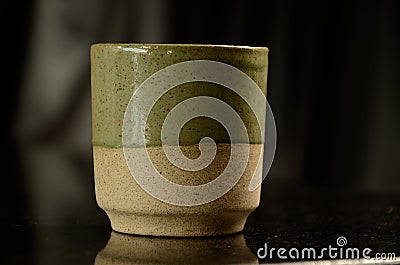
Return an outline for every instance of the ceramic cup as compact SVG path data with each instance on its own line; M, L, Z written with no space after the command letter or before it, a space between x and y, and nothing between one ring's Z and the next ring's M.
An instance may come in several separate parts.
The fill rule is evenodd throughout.
M242 230L248 215L259 205L264 135L268 49L240 46L153 44L94 44L91 49L93 149L96 197L98 204L107 214L114 230L125 233L160 236L207 236L234 233Z

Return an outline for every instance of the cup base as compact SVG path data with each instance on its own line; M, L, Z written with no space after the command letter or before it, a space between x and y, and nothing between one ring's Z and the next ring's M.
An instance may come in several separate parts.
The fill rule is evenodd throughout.
M213 236L237 233L243 230L247 218L251 211L230 213L221 215L186 215L182 216L166 215L137 215L130 213L107 211L107 214L111 222L112 229L118 232L129 234L134 234L152 236L186 237L192 237Z
M98 205L108 214L112 227L115 231L130 234L158 236L189 237L224 235L242 231L246 220L250 213L255 210L259 203L261 187L249 192L248 187L258 160L256 159L261 152L262 145L252 144L248 166L240 179L226 194L215 200L205 204L194 206L186 206L172 205L161 201L145 192L136 181L129 170L122 148L110 148L94 146L94 162L96 198ZM184 172L167 165L165 161L161 156L157 156L161 151L162 147L149 147L148 151L152 156L154 164L163 170L165 176L181 185L200 185L199 181L208 182L215 174L206 172L202 174ZM211 166L210 172L217 172L220 166L226 164L222 161ZM222 154L229 151L224 144L219 144ZM199 150L197 146L187 146L185 147ZM221 155L222 159L229 159L229 155ZM185 179L181 177L185 174Z

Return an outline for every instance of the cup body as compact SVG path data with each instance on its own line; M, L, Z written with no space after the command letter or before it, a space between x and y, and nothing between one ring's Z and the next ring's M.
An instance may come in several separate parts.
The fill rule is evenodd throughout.
M263 129L253 110L242 97L224 85L214 82L198 81L173 84L183 72L176 72L166 76L172 80L161 81L166 83L171 81L171 88L154 102L147 116L139 106L132 102L133 94L139 102L150 99L155 89L149 81L157 73L174 65L187 62L215 62L233 67L245 74L256 84L264 98L266 94L268 55L268 49L235 46L146 44L96 44L91 47L92 115L92 132L96 198L98 204L107 214L114 230L125 233L160 236L208 236L234 233L242 230L249 214L258 206L260 198L260 186L250 192L248 187L253 177L261 179L261 171L257 171L257 160L262 162L263 142ZM135 176L136 172L132 167L141 166L141 154L145 151L154 168L166 181L187 187L202 186L215 180L223 173L228 164L235 166L235 160L230 164L233 149L241 151L243 147L248 149L248 159L238 181L225 193L205 203L189 205L174 203L159 198L144 188ZM247 141L242 142L240 137L233 138L225 125L206 115L194 117L182 125L171 117L169 127L177 129L177 138L163 133L163 127L169 113L182 102L197 97L214 98L231 106L243 123L247 134ZM201 170L193 170L183 169L173 164L165 153L165 146L178 145L183 155L192 160L201 156L201 149L199 143L205 136L213 139L216 152L213 161ZM143 128L129 130L129 135L125 130L131 126ZM185 196L196 196L189 191ZM145 82L151 85L145 87L141 86ZM265 119L265 105L264 112L261 119ZM130 153L134 162L130 161ZM163 189L159 184L156 188ZM236 128L234 123L230 128ZM136 93L139 89L143 93ZM171 196L178 196L170 192Z

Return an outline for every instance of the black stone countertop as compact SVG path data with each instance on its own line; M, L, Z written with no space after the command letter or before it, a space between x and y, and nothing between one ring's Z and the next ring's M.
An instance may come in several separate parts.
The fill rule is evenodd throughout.
M263 185L262 200L260 206L250 217L242 234L210 238L161 238L138 236L132 236L111 232L109 225L97 224L50 224L36 223L29 220L3 224L2 239L2 249L7 262L2 264L157 264L231 264L235 263L250 264L309 260L307 256L301 259L301 251L305 248L314 248L318 256L322 248L337 247L337 237L344 237L347 242L341 247L345 252L347 248L357 248L361 251L366 248L372 249L368 256L374 257L376 253L395 253L397 261L386 260L386 264L400 264L400 195L375 194L362 192L337 190L303 185L269 185L267 180ZM326 260L324 264L336 263L355 264L362 262L374 263L379 261L337 260L333 262L326 251L321 259ZM276 248L271 257L257 258L257 252L262 255L264 250L258 251L266 246L270 250ZM287 252L294 248L300 250L299 259L290 258ZM285 248L287 259L278 258L276 252L278 248Z

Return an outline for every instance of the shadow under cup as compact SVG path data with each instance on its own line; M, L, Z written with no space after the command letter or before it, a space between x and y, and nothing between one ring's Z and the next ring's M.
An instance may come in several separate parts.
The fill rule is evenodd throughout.
M265 106L257 103L261 96L265 102L268 59L268 49L237 46L145 44L94 44L91 49L92 107L93 146L96 198L99 205L107 214L114 230L125 233L161 236L206 236L228 234L241 231L249 214L258 206L260 198L260 186L250 192L249 185L253 178L261 181L261 171L257 170L263 154ZM185 63L192 65L198 62L211 64L202 71L213 73L212 65L232 67L221 77L236 86L234 73L238 69L256 85L258 93L251 94L247 100L230 88L219 83L196 79L194 72L201 69L185 67L173 72L171 67ZM226 189L218 181L223 174L230 178L237 176L237 181L219 196L204 203L182 204L176 203L182 197L196 200L202 196L192 188L201 187L216 183L212 189L217 192ZM166 152L170 149L177 150L188 160L199 161L207 151L214 150L214 158L202 168L191 170L177 165ZM197 108L195 99L208 100L209 104L201 104L205 115L196 115L182 123L177 117L188 115ZM183 188L188 192L180 193L168 188L171 182ZM152 187L167 196L163 199L156 196L145 187ZM150 171L159 175L166 185L158 185L152 177ZM249 102L261 108L262 118L255 114ZM178 82L181 75L190 77L193 73L193 82ZM169 88L156 97L160 83ZM226 120L222 122L207 113L213 111ZM245 132L245 137L236 136L240 128L238 118ZM177 116L171 115L183 102L187 108L180 109ZM155 73L166 72L161 79L153 78ZM163 133L164 127L172 128L174 132ZM235 114L223 109L229 105ZM205 137L214 140L204 142ZM148 86L143 87L144 81Z

